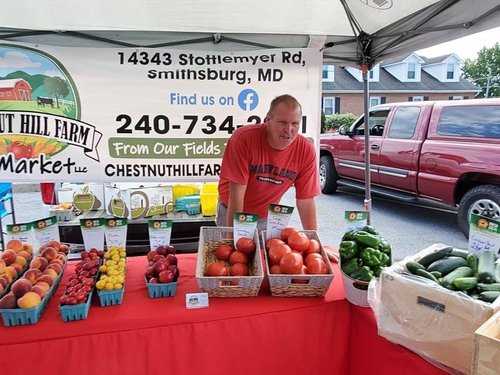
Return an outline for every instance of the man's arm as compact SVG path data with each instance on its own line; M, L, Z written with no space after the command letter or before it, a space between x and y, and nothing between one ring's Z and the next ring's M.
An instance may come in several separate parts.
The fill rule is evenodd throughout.
M229 184L229 197L227 211L227 226L232 227L233 225L233 213L236 211L243 211L244 203L244 199L247 185L236 184L230 181Z
M308 199L296 199L296 206L298 210L300 219L301 219L302 226L304 230L317 230L317 220L315 200L313 197Z

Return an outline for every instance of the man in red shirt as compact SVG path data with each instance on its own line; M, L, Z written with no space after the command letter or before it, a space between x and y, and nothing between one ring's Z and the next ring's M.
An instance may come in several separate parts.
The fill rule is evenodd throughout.
M317 159L313 143L298 133L302 116L302 110L299 102L291 95L282 95L275 98L271 103L269 111L263 124L249 125L237 129L228 141L222 162L219 185L219 203L217 213L217 226L233 226L233 211L259 214L259 230L265 229L269 204L279 204L282 196L293 184L296 192L296 206L304 230L317 230L315 196L320 194Z

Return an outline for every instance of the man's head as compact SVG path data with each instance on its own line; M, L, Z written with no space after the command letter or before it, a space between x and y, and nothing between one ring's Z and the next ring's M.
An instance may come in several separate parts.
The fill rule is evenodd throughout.
M302 116L302 111L300 103L293 97L289 95L282 95L275 98L271 103L269 111L265 119L265 123L267 124L267 139L270 146L274 149L279 150L283 150L292 144L297 136L299 129Z

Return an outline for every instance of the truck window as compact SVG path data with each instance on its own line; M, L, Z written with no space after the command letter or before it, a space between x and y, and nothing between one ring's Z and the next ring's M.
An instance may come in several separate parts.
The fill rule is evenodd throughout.
M369 122L370 136L382 136L385 124L389 113L389 109L383 109L385 110L370 111L369 118ZM359 136L364 134L365 126L363 117L359 122L354 125L353 130L353 134Z
M392 120L388 136L389 138L404 139L410 139L413 137L416 127L418 118L420 114L421 108L416 106L414 107L400 107L396 110Z
M438 134L452 136L487 138L500 138L500 106L459 106L455 107L443 107L437 129Z

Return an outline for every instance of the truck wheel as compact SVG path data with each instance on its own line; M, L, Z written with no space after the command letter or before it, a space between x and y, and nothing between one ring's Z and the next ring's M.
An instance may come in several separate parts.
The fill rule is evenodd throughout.
M338 176L335 168L333 159L329 156L321 156L320 158L319 173L320 185L322 193L327 194L334 193L337 188L337 182Z
M491 218L497 221L500 221L500 186L494 185L480 185L468 191L462 198L459 204L458 211L458 222L460 227L464 234L468 237L469 233L470 214L476 214Z

